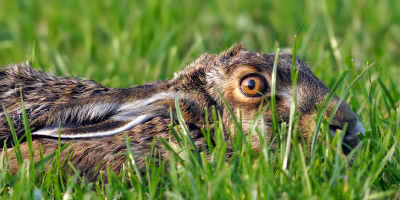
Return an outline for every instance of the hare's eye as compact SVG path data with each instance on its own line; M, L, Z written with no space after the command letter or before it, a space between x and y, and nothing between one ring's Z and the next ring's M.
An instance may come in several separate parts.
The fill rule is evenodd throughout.
M267 85L265 79L259 75L255 74L253 74L243 78L240 84L240 89L242 93L246 96L254 97L262 95L259 93L265 93L267 89Z

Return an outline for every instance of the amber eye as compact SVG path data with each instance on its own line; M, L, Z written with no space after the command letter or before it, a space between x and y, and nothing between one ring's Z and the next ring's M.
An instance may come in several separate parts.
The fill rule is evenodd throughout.
M251 74L249 75L244 77L241 82L240 85L240 89L243 94L250 97L254 97L259 96L267 91L267 84L265 78L260 75L256 74Z

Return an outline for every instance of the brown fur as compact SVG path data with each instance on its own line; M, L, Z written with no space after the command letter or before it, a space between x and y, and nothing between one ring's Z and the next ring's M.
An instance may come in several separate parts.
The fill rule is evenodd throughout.
M190 134L198 147L206 144L200 129L204 127L205 117L204 107L210 110L213 105L221 113L225 126L233 131L232 121L218 94L219 90L234 111L241 109L244 132L247 132L263 97L248 97L242 94L239 89L240 80L245 74L256 73L266 78L268 87L271 87L271 76L275 55L246 51L240 43L217 55L211 54L204 54L169 80L153 82L125 89L107 88L90 80L56 76L35 71L28 64L16 64L0 69L0 105L5 107L10 116L20 138L24 133L20 97L20 89L22 92L24 103L33 133L47 127L62 125L61 134L70 135L113 130L129 122L122 118L136 117L143 115L152 115L152 118L133 127L128 130L132 151L139 154L148 155L153 137L161 137L167 140L171 137L168 126L171 122L169 109L175 110L174 95L179 97L179 105L183 116L189 127ZM71 162L90 181L95 180L100 171L105 171L108 163L114 172L119 172L127 159L123 156L110 156L116 154L126 152L125 131L108 137L83 138L75 139L63 155L69 150L73 151ZM305 140L311 138L309 127L316 128L312 117L316 109L316 103L321 104L330 89L312 73L300 60L296 59L296 67L300 69L297 87L298 111L302 115L298 124ZM280 54L278 63L276 97L278 118L288 123L291 103L291 66L292 56L288 54ZM348 122L348 130L354 130L358 121L357 117L346 103L342 102L331 125L341 128ZM45 154L49 154L57 149L57 138L34 136L34 145L36 152L40 143ZM0 145L7 139L10 145L12 140L9 125L0 107ZM162 159L166 159L169 155L162 144L156 139L155 146L160 153ZM265 117L267 132L271 130L272 115L270 109L266 109ZM358 144L358 138L348 133L348 144L353 147ZM331 110L340 99L335 96L329 105L326 117L330 115ZM12 157L10 165L12 172L16 173L18 169L15 158ZM28 150L26 142L21 144L24 158L28 158ZM141 168L145 165L143 157L136 155L136 161ZM258 147L258 137L252 137L253 146ZM269 101L271 97L270 89L264 95ZM103 160L98 172L94 169ZM62 139L62 143L67 143L72 139ZM173 112L174 121L177 115Z

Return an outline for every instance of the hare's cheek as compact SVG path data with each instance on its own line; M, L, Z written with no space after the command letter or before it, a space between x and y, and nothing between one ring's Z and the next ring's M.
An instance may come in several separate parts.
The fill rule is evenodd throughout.
M248 133L251 133L250 140L253 150L258 151L258 149L260 145L261 141L264 141L268 143L269 144L272 142L274 142L273 146L276 147L276 140L272 141L271 139L271 135L272 127L268 125L261 126L261 124L258 125L258 127L260 131L263 126L265 128L264 131L265 134L264 135L259 135L256 130ZM261 138L259 137L261 136Z
M315 129L316 125L313 115L307 114L303 115L301 115L298 127L299 127L302 135L299 135L299 141L303 141L301 137L303 137L305 142L311 142L312 138L312 134Z

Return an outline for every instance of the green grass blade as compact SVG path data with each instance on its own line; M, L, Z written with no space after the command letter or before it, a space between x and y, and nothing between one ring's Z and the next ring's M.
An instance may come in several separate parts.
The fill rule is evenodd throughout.
M283 170L286 170L291 145L291 141L293 128L294 119L296 115L297 107L297 80L300 68L300 66L295 69L296 60L297 44L297 36L294 37L294 38L292 54L291 75L292 85L292 101L290 111L289 127L288 130L287 140L284 159L282 164Z
M341 75L338 80L333 87L328 95L326 96L318 113L317 121L316 122L316 126L313 134L311 148L311 157L314 157L315 152L315 148L319 130L325 113L327 109L329 104L335 93L335 92L338 88L344 79L344 78L347 74L348 70L346 69Z
M29 125L29 122L23 101L22 90L20 90L21 105L23 121L24 126L25 130L25 136L27 141L29 153L29 164L28 166L30 171L29 175L30 174L31 181L35 183L36 181L36 175L34 167L34 153L32 137L31 132Z
M202 169L203 165L199 151L190 135L189 129L188 128L183 118L182 114L180 110L179 103L179 99L177 98L175 98L175 105L178 119L180 126L183 130L184 136L185 137L184 141L188 141L184 144L188 144L186 143L189 142L190 148L193 148L193 150L196 156L195 155L196 159ZM189 150L188 146L186 146L186 149Z
M6 117L11 130L12 135L14 143L14 147L13 150L14 150L18 165L21 167L23 162L23 159L21 150L19 144L19 140L18 140L16 132L11 119L4 106L3 105L3 110Z
M278 124L277 116L276 111L276 97L275 99L276 93L276 85L277 67L279 57L280 49L278 48L276 52L275 57L272 74L271 85L271 105L270 107L272 115L273 130L272 131L272 137L279 131Z
M346 96L348 92L349 92L351 87L361 79L365 73L369 71L370 69L374 64L373 62L371 65L367 66L367 68L362 71L347 87L345 91L344 91L342 95L345 96ZM343 98L340 98L340 99L334 108L331 113L329 121L330 120L331 122L337 110L340 105L340 104L343 100Z
M42 159L38 161L34 164L34 168L35 170L43 166L53 158L55 157L57 152L56 151L46 156ZM72 141L68 142L68 143L64 145L59 149L60 151L61 152L68 148L73 141Z

